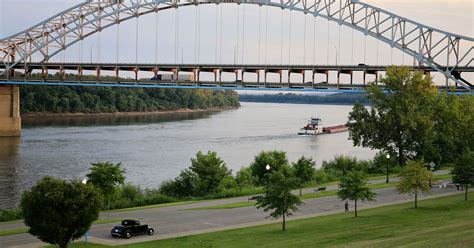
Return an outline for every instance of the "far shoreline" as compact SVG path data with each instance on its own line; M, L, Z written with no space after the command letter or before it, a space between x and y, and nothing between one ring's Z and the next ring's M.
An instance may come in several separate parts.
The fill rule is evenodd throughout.
M176 114L187 113L210 112L217 112L225 110L237 109L241 106L235 107L229 107L219 107L192 109L186 108L173 110L161 111L152 111L136 112L138 111L130 112L110 112L88 113L81 112L75 113L65 113L43 112L38 112L22 113L20 118L27 119L31 119L31 120L43 118L57 118L55 117L64 118L70 118L93 117L126 117L152 115L163 115Z

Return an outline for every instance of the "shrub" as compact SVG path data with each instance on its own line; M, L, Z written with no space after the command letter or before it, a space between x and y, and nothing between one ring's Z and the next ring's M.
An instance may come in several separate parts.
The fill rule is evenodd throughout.
M0 221L8 221L21 219L23 218L23 214L21 210L22 209L16 208L12 209L0 209Z

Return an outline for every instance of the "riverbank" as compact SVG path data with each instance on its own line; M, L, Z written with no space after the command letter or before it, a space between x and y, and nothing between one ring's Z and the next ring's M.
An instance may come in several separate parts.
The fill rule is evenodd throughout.
M131 117L135 116L156 115L165 115L183 113L189 113L212 112L217 112L227 110L237 109L241 106L234 107L230 106L226 107L219 107L205 108L193 109L185 108L173 110L161 111L126 112L109 112L87 113L82 112L74 113L66 113L44 112L35 112L23 113L21 114L23 119L27 119L48 118L54 118L58 117L60 118L65 117L69 118L92 117L98 116L115 117Z

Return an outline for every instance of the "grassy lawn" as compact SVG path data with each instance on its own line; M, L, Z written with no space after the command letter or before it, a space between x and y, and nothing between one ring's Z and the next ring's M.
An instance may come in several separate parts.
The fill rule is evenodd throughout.
M347 214L338 214L287 222L287 232L280 232L281 224L279 223L190 236L141 243L122 247L144 248L149 247L270 247L274 248L281 247L339 247L343 246L358 247L393 247L397 246L410 247L474 247L474 192L469 194L471 201L465 202L462 194L440 198L420 201L418 209L412 208L413 203L408 203L359 211L359 217L354 218L353 213ZM107 247L98 245L91 245L87 247Z
M25 227L21 228L11 229L5 230L1 230L0 232L0 236L13 235L18 234L27 233L29 228Z
M234 203L217 205L188 209L186 210L210 210L227 209L231 209L243 207L255 206L256 202L254 201L250 202L242 201L243 202L238 202ZM301 199L303 200L323 197L336 195L337 191L338 190L327 190L327 191L315 193L308 193L302 194ZM396 184L396 182L390 182L392 183L374 184L369 185L369 188L374 189L380 189L394 187Z
M206 200L188 200L190 201L185 201L166 203L152 205L148 205L144 206L127 208L122 209L118 209L106 211L103 212L117 212L130 211L146 209L155 208L159 208L171 206L185 205L204 201ZM206 201L210 201L212 200L208 200Z
M5 230L1 230L0 232L0 236L13 235L18 234L27 233L29 228L27 227L23 227L21 228L11 229ZM115 218L116 219L100 219L93 222L93 224L105 224L110 223L119 222L123 219L119 219Z

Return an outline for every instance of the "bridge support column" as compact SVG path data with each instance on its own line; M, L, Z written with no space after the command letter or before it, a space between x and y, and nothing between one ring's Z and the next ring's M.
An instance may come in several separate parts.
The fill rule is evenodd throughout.
M267 71L265 68L264 73L264 87L266 87L267 81Z
M337 88L339 88L340 80L340 70L338 70L337 73Z
M1 85L0 88L0 137L15 137L21 135L21 119L20 114L19 99L20 95L18 86L5 86Z

